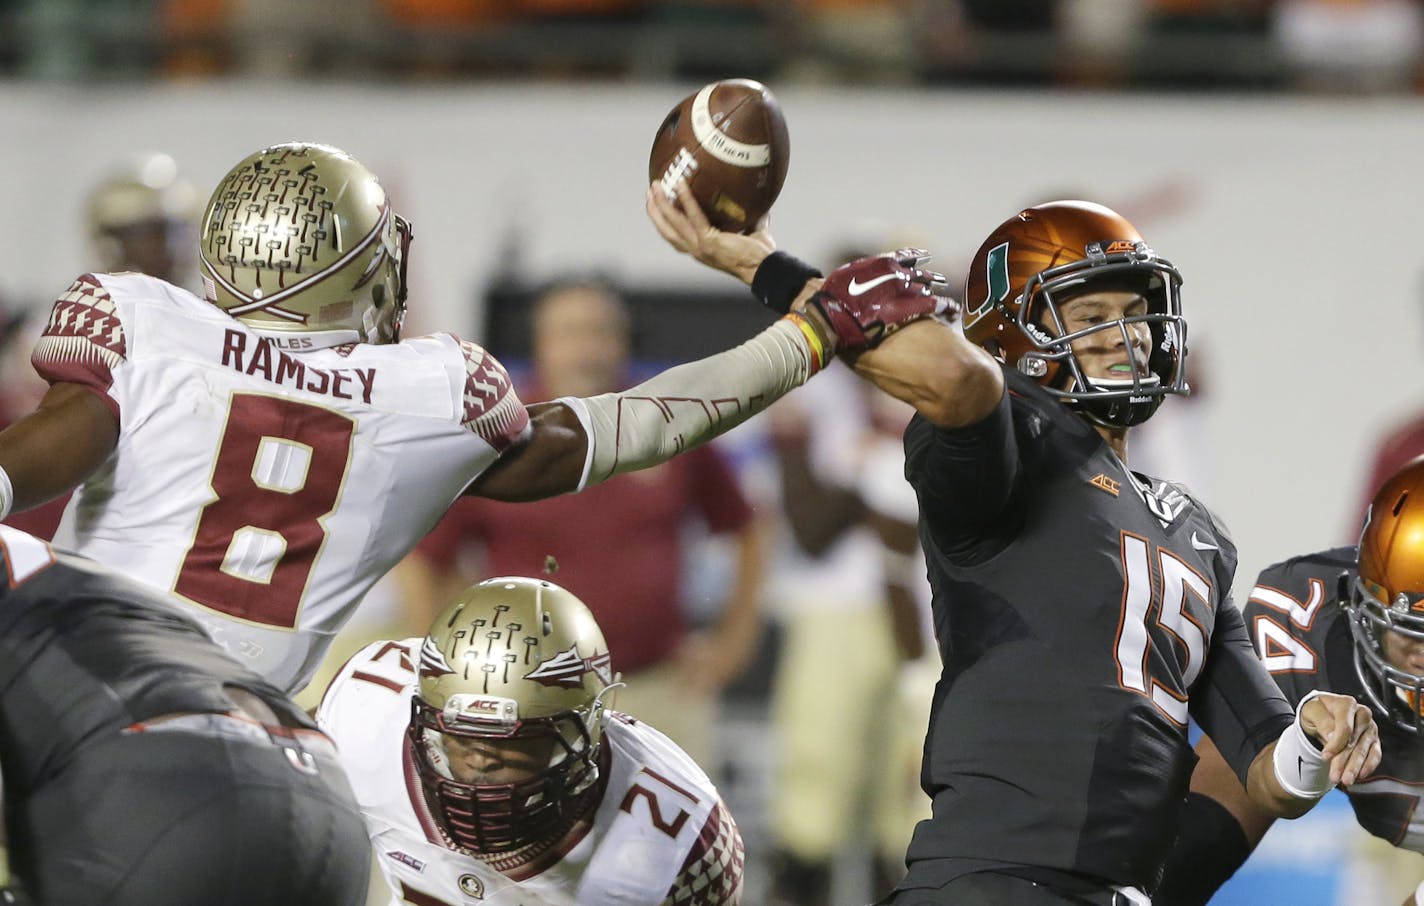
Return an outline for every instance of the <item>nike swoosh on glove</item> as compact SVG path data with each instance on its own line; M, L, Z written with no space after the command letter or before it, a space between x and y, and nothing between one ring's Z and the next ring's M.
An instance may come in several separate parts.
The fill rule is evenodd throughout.
M940 273L919 269L930 257L924 249L905 248L850 262L833 271L807 305L820 314L834 334L837 352L870 348L904 325L923 318L938 316L953 318L960 313L960 304L950 296L946 278Z

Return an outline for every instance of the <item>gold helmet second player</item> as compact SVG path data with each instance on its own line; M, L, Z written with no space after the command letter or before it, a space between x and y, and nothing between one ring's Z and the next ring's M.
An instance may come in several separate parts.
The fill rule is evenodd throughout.
M340 331L354 341L381 343L397 341L405 308L405 261L411 234L410 225L393 211L388 197L375 176L351 156L334 147L305 143L287 143L266 148L241 161L222 179L209 200L201 223L200 268L206 297L229 314L260 330L307 334Z
M417 690L408 731L427 806L449 843L474 853L505 853L556 836L597 799L598 764L606 695L613 683L607 645L590 611L575 595L547 581L520 577L491 578L466 590L438 616L422 646Z

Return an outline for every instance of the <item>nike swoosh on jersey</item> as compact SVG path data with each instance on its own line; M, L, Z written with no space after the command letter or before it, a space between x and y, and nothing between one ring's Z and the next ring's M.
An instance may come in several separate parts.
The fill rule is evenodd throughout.
M1201 540L1194 530L1190 539L1193 549L1200 551L1220 550L1218 546L1210 542Z
M849 293L853 296L861 295L876 286L885 282L896 279L900 275L893 273L889 273L863 283L860 283L853 277L848 286Z

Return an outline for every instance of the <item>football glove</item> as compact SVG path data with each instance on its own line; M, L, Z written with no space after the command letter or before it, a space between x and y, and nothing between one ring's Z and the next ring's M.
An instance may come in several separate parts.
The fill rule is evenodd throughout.
M838 268L826 278L822 287L807 304L821 316L834 335L836 353L873 347L894 331L912 321L935 316L955 317L960 311L959 303L949 296L948 283L943 275L919 267L930 259L926 250L906 248L853 261Z

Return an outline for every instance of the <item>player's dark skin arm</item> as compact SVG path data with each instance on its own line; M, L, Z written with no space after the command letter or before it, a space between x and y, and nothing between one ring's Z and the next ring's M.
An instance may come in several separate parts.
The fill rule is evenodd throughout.
M60 382L51 386L36 409L0 432L0 466L9 476L14 492L13 510L19 511L37 506L71 491L94 473L112 454L117 444L119 429L118 420L105 403L92 391L77 384Z
M531 419L531 433L523 443L508 450L465 490L465 494L508 502L521 502L542 499L575 490L581 478L587 454L587 440L584 429L573 411L562 403L548 402L527 406Z

